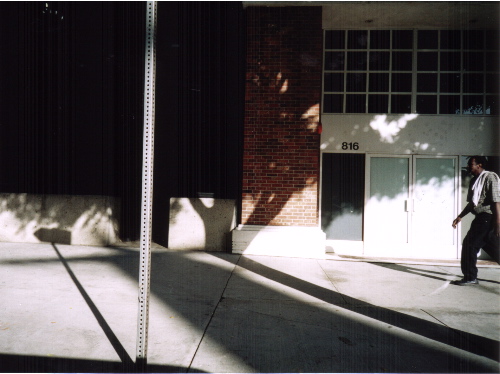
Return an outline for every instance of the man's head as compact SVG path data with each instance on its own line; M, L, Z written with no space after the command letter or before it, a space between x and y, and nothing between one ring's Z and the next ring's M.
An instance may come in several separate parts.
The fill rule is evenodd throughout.
M468 160L468 164L467 169L469 172L475 176L477 176L485 169L487 162L487 161L486 157L482 156L470 156Z

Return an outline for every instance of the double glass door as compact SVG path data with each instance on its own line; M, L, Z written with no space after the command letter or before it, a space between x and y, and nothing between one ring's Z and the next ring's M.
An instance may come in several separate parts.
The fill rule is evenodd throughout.
M366 194L364 225L364 255L369 256L382 256L430 258L457 258L457 231L450 226L457 213L457 196L458 158L452 157L367 155L366 165L367 173L365 190Z

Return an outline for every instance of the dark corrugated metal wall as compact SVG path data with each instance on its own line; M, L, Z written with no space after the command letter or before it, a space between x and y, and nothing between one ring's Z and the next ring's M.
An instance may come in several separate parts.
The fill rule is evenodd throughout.
M145 2L3 2L0 8L0 192L24 193L117 196L122 200L121 231L122 239L135 240L139 237L140 215L140 188L142 157L142 128ZM197 196L197 192L210 192L220 198L238 198L244 77L243 28L243 12L241 3L160 2L159 7L155 156L154 217L159 223L153 232L165 245L169 198L175 196Z

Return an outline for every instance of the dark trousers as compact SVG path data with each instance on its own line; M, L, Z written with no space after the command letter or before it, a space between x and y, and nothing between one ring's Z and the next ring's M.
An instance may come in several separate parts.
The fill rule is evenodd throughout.
M498 262L499 258L498 238L493 235L492 226L493 214L481 213L476 216L472 223L469 231L463 241L461 259L461 269L465 279L468 280L473 280L477 278L478 271L477 266L477 256L480 249L482 249Z

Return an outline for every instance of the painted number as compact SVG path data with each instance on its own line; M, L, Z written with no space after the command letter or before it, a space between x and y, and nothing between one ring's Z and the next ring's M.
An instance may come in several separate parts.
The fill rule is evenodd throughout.
M345 150L358 150L359 148L359 143L356 142L352 143L343 142L342 145L342 149Z

